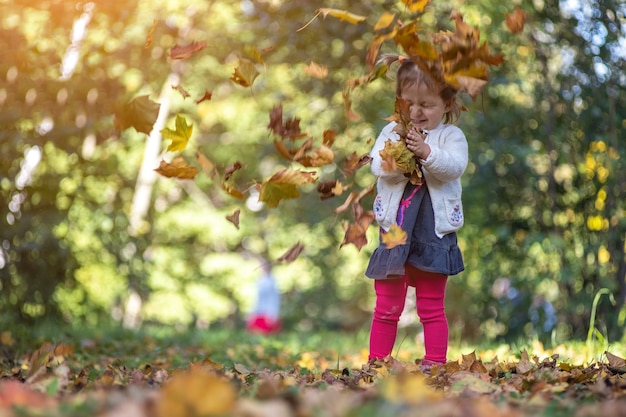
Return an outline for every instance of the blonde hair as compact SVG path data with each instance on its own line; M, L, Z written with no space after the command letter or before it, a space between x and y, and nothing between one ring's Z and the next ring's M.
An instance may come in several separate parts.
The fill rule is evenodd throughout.
M443 101L446 105L451 104L449 111L445 113L443 119L444 123L449 124L455 123L459 119L461 112L461 108L455 99L458 91L447 83L434 79L420 68L413 60L396 54L384 54L378 62L389 67L395 62L400 62L399 66L396 73L396 96L400 97L403 90L408 87L418 84L423 84L432 92L440 96Z

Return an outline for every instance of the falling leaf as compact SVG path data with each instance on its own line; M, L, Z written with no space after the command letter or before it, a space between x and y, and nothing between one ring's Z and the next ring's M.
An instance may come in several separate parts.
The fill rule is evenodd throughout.
M238 161L237 161L225 168L224 173L224 180L227 181L231 178L234 173L242 169L243 165Z
M355 24L366 20L366 17L354 14L344 10L335 9L331 8L321 8L316 11L322 14L325 18L329 15L343 21L346 21L352 24Z
M352 101L350 97L350 93L349 90L345 89L342 92L342 96L344 100L344 105L345 113L347 120L352 121L357 121L360 119L360 115L357 114L352 108Z
M225 191L231 196L235 198L240 200L244 199L245 196L243 192L237 189L232 183L226 182L222 182L221 186L224 191Z
M301 119L295 118L287 119L283 124L283 109L281 104L273 107L270 113L270 120L268 127L273 133L284 139L293 140L291 141L307 136L301 130L299 124Z
M232 214L226 216L226 219L235 225L236 228L239 229L239 225L240 209L236 209Z
M317 64L311 61L308 65L304 66L304 70L309 76L320 79L327 77L328 73L328 69L326 66Z
M170 58L175 60L180 59L187 59L189 58L206 47L206 42L193 42L188 45L184 46L179 46L178 44L173 47L170 52Z
M402 1L412 13L421 13L430 2L432 0L402 0Z
M183 151L186 147L193 131L193 125L191 124L187 125L185 118L177 114L175 122L176 129L174 130L167 128L162 129L161 133L164 139L172 140L166 151L170 152L176 152Z
M175 85L177 86L172 85L172 89L173 89L179 92L183 98L184 99L185 99L191 96L190 95L181 85Z
M242 200L244 197L244 193L236 188L235 184L234 186L233 174L243 168L243 165L237 161L226 168L224 172L224 177L223 181L221 185L223 190L233 197Z
M389 27L393 22L395 18L395 13L383 12L383 13L374 26L374 31L377 31L385 29Z
M309 155L299 159L294 159L301 163L304 167L319 167L330 164L334 161L334 152L328 147L323 145L318 148L313 149Z
M157 19L153 19L153 24L146 38L145 45L146 50L148 48L152 45L153 41L153 37L157 24Z
M283 262L290 263L297 259L299 255L300 255L304 248L304 245L299 242L298 242L284 253L284 254L277 259L277 262Z
M516 6L516 7L513 13L507 14L505 16L506 26L512 33L517 34L523 31L527 17L527 14L522 10L520 6Z
M317 190L320 195L320 200L325 200L340 195L344 192L346 188L340 181L336 180L327 180L329 181L320 182L318 185Z
M342 247L348 244L354 244L360 252L363 246L367 245L367 240L366 233L368 228L375 218L373 211L364 211L358 206L357 214L355 216L355 222L344 226L345 230L344 238L340 246Z
M206 101L211 100L212 96L212 92L206 90L203 96L196 100L196 104L198 104L204 101Z
M198 151L196 153L196 158L198 162L202 168L205 174L209 177L213 177L217 172L217 170L215 166L205 155Z
M323 133L323 145L324 145L328 147L332 147L334 143L337 133L335 130L331 129L326 129Z
M273 208L277 207L280 201L284 199L290 199L299 197L300 193L297 187L307 184L312 183L316 181L315 172L303 171L295 169L283 169L275 174L269 179L259 186L259 201L266 203L268 207Z
M369 153L359 156L355 151L353 153L347 156L344 165L344 170L348 175L352 175L356 171L362 167L369 164L372 159Z
M178 156L179 157L174 158L171 163L161 160L159 167L155 169L156 172L165 177L171 178L186 179L194 179L198 172L198 169L192 166L188 165L182 157Z
M242 58L239 60L239 64L234 70L234 72L230 79L234 82L244 87L250 87L253 83L259 74L259 73L254 62L248 59Z
M394 223L387 232L382 234L381 237L382 242L388 250L398 246L406 244L407 240L407 234L401 227Z
M118 107L115 112L115 125L117 129L121 131L133 126L136 131L148 134L150 133L158 116L160 105L150 100L148 94L134 98L127 103Z

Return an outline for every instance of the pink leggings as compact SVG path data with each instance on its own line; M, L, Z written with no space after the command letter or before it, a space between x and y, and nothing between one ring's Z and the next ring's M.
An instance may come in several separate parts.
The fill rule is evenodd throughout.
M370 336L370 350L369 359L381 359L391 354L396 340L398 321L404 308L408 285L415 287L417 313L423 326L424 332L425 356L423 361L446 362L448 339L448 325L444 308L445 290L448 276L442 274L426 272L407 265L405 275L397 279L385 279L375 280L376 303Z

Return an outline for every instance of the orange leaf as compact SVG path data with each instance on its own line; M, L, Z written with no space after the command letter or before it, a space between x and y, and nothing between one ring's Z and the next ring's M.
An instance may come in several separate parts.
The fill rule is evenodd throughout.
M244 87L250 87L259 74L257 69L255 63L250 60L243 58L241 58L239 62L239 66L236 67L233 74L230 79L234 82Z
M512 33L516 34L520 33L523 29L525 25L527 14L522 10L520 6L517 6L513 13L505 15L506 26Z
M146 49L150 47L152 45L153 41L153 37L157 24L157 19L153 19L153 24L146 38L145 47Z
M207 176L210 177L214 176L217 172L217 170L215 166L212 161L209 160L205 155L198 151L196 153L196 158L198 162Z
M290 263L294 261L300 254L303 250L304 249L304 245L299 242L298 242L284 253L284 254L276 260L279 262L283 262Z
M206 47L206 42L193 42L186 46L179 46L178 44L173 47L170 52L170 59L187 59L189 58Z
M381 238L382 242L386 247L387 249L391 249L397 246L404 245L407 241L407 235L405 231L401 227L394 223L387 232L382 234Z
M168 163L163 160L161 160L159 167L155 169L156 172L165 177L171 178L186 179L194 179L198 172L198 169L194 167L187 164L182 157L178 156L179 157L174 158L171 163Z

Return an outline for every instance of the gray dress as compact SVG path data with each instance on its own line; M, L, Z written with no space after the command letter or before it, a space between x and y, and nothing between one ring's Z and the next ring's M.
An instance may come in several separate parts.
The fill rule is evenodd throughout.
M430 197L426 183L417 186L407 183L397 215L397 223L407 234L407 243L388 249L381 241L371 256L365 273L367 277L375 279L396 278L405 274L405 263L424 271L444 274L448 276L457 274L464 270L464 264L461 251L458 246L456 233L445 234L441 239L435 234L434 214ZM381 240L384 232L381 228Z

